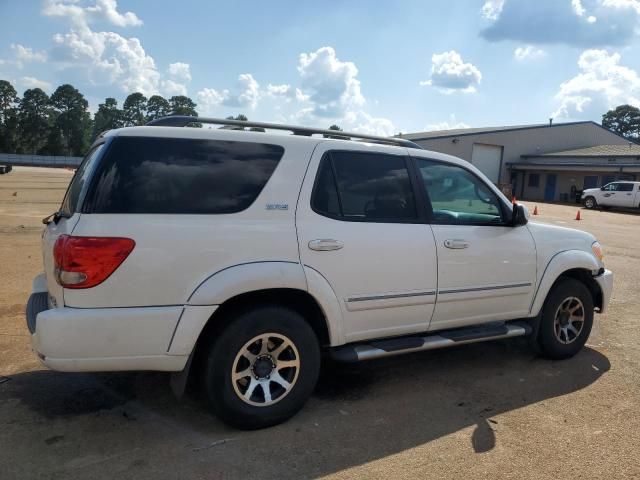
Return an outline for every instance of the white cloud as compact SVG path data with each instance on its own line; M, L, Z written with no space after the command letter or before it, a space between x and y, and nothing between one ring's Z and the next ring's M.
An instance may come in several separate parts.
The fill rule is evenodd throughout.
M14 53L18 67L21 69L24 63L37 62L44 62L47 60L47 56L46 52L42 51L34 51L31 47L26 47L20 44L11 44L10 46Z
M192 77L190 71L190 65L186 63L177 62L169 65L168 72L174 79L184 81L191 81Z
M126 37L115 32L91 30L91 22L102 21L119 27L138 26L143 23L134 12L119 13L116 0L98 0L87 6L75 0L46 0L42 13L47 16L61 18L71 23L67 33L58 33L53 36L53 47L50 55L57 66L64 69L75 69L82 74L86 74L90 82L95 85L118 85L126 93L138 91L147 96L160 93L168 95L186 95L187 91L185 83L191 79L189 64L178 62L169 65L166 75L160 73L153 57L146 52L139 39L132 37Z
M463 122L457 120L455 115L451 114L448 120L443 121L433 124L427 124L425 127L425 131L434 131L445 130L467 128L471 126Z
M579 16L583 16L584 15L586 11L583 5L581 0L571 0L571 4L573 8L575 13Z
M482 16L487 19L492 20L496 20L499 16L504 6L505 0L486 0L482 8Z
M52 84L46 81L35 78L35 77L26 76L19 79L19 84L25 89L39 88L46 92L50 92L52 89Z
M235 92L225 89L221 91L211 88L204 88L197 93L197 97L199 104L205 112L211 113L215 108L220 106L246 108L255 109L262 95L259 84L249 72L238 76L238 90Z
M620 53L610 53L605 50L598 50L592 49L584 52L579 56L578 65L580 71L576 76L561 84L555 98L559 106L552 116L560 118L597 118L607 110L621 104L631 104L640 107L640 77L636 71L628 67L620 65L621 57Z
M278 96L287 97L289 96L292 90L291 86L287 84L282 84L278 85L268 84L267 89L267 94L271 96L278 97Z
M373 135L386 136L392 136L398 131L391 120L381 117L375 117L361 110L353 112L347 112L343 120L343 130Z
M117 0L97 0L95 6L89 7L86 10L92 14L104 18L113 24L120 27L135 26L140 26L144 23L132 12L126 12L122 14L117 11Z
M529 44L565 44L582 47L594 47L612 45L625 45L630 44L640 30L640 0L540 0L530 1L508 0L489 0L484 3L481 14L491 22L480 34L489 41L516 41Z
M357 78L358 70L353 62L341 61L332 47L323 47L313 52L300 54L297 68L301 79L301 91L300 96L307 96L312 105L314 116L332 118L343 116L348 109L364 105L365 100L361 92L360 82Z
M188 92L187 87L183 84L169 79L161 81L161 90L164 95L168 97L181 95L186 96Z
M533 60L544 57L547 53L543 50L530 45L522 47L517 47L514 52L514 58L519 61Z
M470 63L464 63L461 56L458 52L452 50L441 53L432 55L432 61L431 74L429 80L420 82L420 85L427 86L433 86L442 92L447 94L456 92L471 93L476 92L476 86L480 84L482 78L482 74L477 67Z
M57 17L61 17L66 19L76 26L83 26L95 21L100 20L105 21L119 27L137 26L141 26L143 23L134 12L119 13L117 9L117 0L96 0L95 4L84 7L79 4L78 0L45 0L43 12L46 16Z

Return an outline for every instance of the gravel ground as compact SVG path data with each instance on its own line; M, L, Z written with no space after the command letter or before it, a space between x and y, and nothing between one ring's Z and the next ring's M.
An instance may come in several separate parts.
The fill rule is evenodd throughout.
M302 412L286 424L256 432L233 431L207 412L203 400L195 393L179 402L171 396L166 375L149 373L65 374L42 369L31 352L23 313L33 277L41 270L40 219L57 208L72 173L60 170L18 168L0 178L0 440L0 478L184 479L251 478L512 478L517 479L640 478L640 343L638 286L640 282L640 214L581 210L583 221L574 221L578 206L540 204L537 220L587 230L595 234L604 246L607 266L617 275L609 313L598 317L587 347L573 359L556 363L535 357L522 339L473 345L376 361L352 366L325 364L317 391Z

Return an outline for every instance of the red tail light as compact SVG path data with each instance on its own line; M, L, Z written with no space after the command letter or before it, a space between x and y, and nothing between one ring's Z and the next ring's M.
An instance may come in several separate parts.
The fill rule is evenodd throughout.
M63 287L73 289L91 288L103 282L115 271L128 256L135 246L134 240L126 238L104 237L76 237L62 234L56 241L54 248L54 258L57 282Z

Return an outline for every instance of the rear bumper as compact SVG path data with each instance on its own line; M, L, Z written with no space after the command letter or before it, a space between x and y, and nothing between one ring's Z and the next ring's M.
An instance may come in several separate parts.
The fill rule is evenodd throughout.
M201 329L216 307L165 306L159 307L103 308L90 309L82 308L47 308L47 292L35 292L30 297L27 306L27 324L31 333L32 347L42 363L52 369L62 371L112 371L135 370L181 371L185 365Z
M604 270L604 272L598 276L594 277L600 288L602 293L602 307L599 313L606 313L611 296L612 295L614 274L609 270Z

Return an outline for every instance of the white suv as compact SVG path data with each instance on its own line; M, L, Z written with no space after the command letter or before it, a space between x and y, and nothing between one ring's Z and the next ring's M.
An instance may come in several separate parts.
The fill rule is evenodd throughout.
M427 151L406 140L268 124L174 116L152 122L152 126L112 130L99 138L74 176L60 210L47 219L43 240L45 273L36 277L26 311L34 352L48 368L65 371L152 370L174 372L172 385L180 391L189 373L198 370L214 410L224 421L243 428L258 428L279 423L299 410L312 392L318 376L322 351L341 361L356 361L487 340L528 335L541 352L554 360L576 355L589 337L595 310L603 313L611 296L613 276L603 265L601 247L590 233L528 222L525 207L512 204L470 163L443 154ZM293 135L229 129L182 128L193 122L293 131Z

